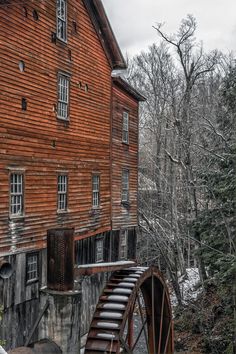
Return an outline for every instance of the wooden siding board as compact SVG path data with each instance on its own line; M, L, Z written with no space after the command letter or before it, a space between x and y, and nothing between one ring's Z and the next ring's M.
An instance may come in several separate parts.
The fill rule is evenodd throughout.
M117 229L127 227L133 227L137 226L137 194L138 172L138 101L130 96L121 88L113 84L113 101L112 136L112 223L113 229ZM127 208L121 203L122 169L129 169L129 204ZM123 111L129 111L129 144L122 143Z
M75 226L76 238L86 237L110 229L110 113L111 91L111 68L100 42L82 1L73 0L68 3L68 43L52 43L51 34L56 31L55 1L51 0L38 3L27 0L23 3L10 2L8 6L0 6L1 27L0 44L1 83L0 102L1 123L0 128L0 253L9 251L12 245L21 248L45 248L46 230L58 226ZM25 190L24 195L25 217L9 221L9 208L9 167L25 167ZM57 103L57 74L59 70L71 74L70 83L70 120L69 124L57 119L54 108ZM69 178L69 212L62 215L57 213L57 170L67 170ZM99 215L95 217L91 214L91 173L94 169L101 172L101 206ZM27 111L21 111L21 97L27 98ZM20 59L25 61L25 71L21 73L18 66ZM35 7L40 17L38 21L33 20L32 12ZM72 33L72 20L77 22L77 33ZM17 231L17 239L13 241L12 227ZM23 6L27 7L28 17L24 17ZM72 60L68 58L68 50L71 50ZM85 83L89 90L85 93ZM52 148L55 140L56 147ZM82 87L78 86L81 81Z

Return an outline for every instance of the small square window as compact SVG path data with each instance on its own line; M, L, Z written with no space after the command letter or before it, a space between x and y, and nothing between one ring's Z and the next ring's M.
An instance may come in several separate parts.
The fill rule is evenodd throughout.
M10 178L10 215L13 216L19 216L23 215L23 177L24 177L22 173L11 173Z
M101 262L104 260L104 242L103 238L100 238L95 241L95 252L96 250L95 259L96 263Z
M26 255L26 282L28 283L33 282L38 280L39 276L39 267L38 263L39 257L38 253L31 253Z
M125 230L121 230L120 235L120 259L126 259L127 257L127 245L128 235L128 231L126 228Z
M92 178L92 204L93 208L98 208L100 204L100 176L98 175L93 175Z
M128 144L129 142L129 113L125 111L124 113L123 111L123 125L122 136L122 140L123 142Z
M58 178L58 211L66 211L67 209L68 187L68 179L67 175L59 175Z

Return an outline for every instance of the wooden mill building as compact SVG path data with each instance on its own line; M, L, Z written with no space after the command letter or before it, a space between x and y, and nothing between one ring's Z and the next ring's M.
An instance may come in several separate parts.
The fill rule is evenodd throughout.
M3 312L3 319L0 324L0 339L5 340L5 349L11 349L25 344L40 312L41 289L46 286L47 250L47 231L53 229L74 228L74 256L77 265L83 265L134 259L137 221L138 106L143 97L119 77L112 75L113 70L126 68L126 64L119 48L104 10L101 0L0 0L0 161L0 302ZM106 273L98 273L87 276L82 272L78 281L81 291L80 336L87 332L97 299L106 279ZM39 340L47 331L36 326L31 341Z

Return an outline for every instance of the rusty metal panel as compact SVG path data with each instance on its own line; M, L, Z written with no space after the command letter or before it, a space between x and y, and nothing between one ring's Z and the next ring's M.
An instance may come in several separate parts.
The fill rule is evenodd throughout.
M68 229L56 229L48 230L47 235L47 264L48 268L47 277L47 285L49 289L57 291L67 291L73 289L74 281L74 228Z

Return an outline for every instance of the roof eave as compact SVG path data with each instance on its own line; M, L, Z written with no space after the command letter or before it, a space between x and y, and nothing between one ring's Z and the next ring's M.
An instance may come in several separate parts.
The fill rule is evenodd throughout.
M95 29L100 40L109 62L112 70L122 69L126 69L127 67L126 63L123 56L116 39L107 16L101 0L83 0L83 1L88 12Z
M141 102L145 102L146 100L146 98L140 93L135 89L126 81L119 76L113 76L112 79L113 83L117 85L119 87L124 90L134 98L138 101Z

